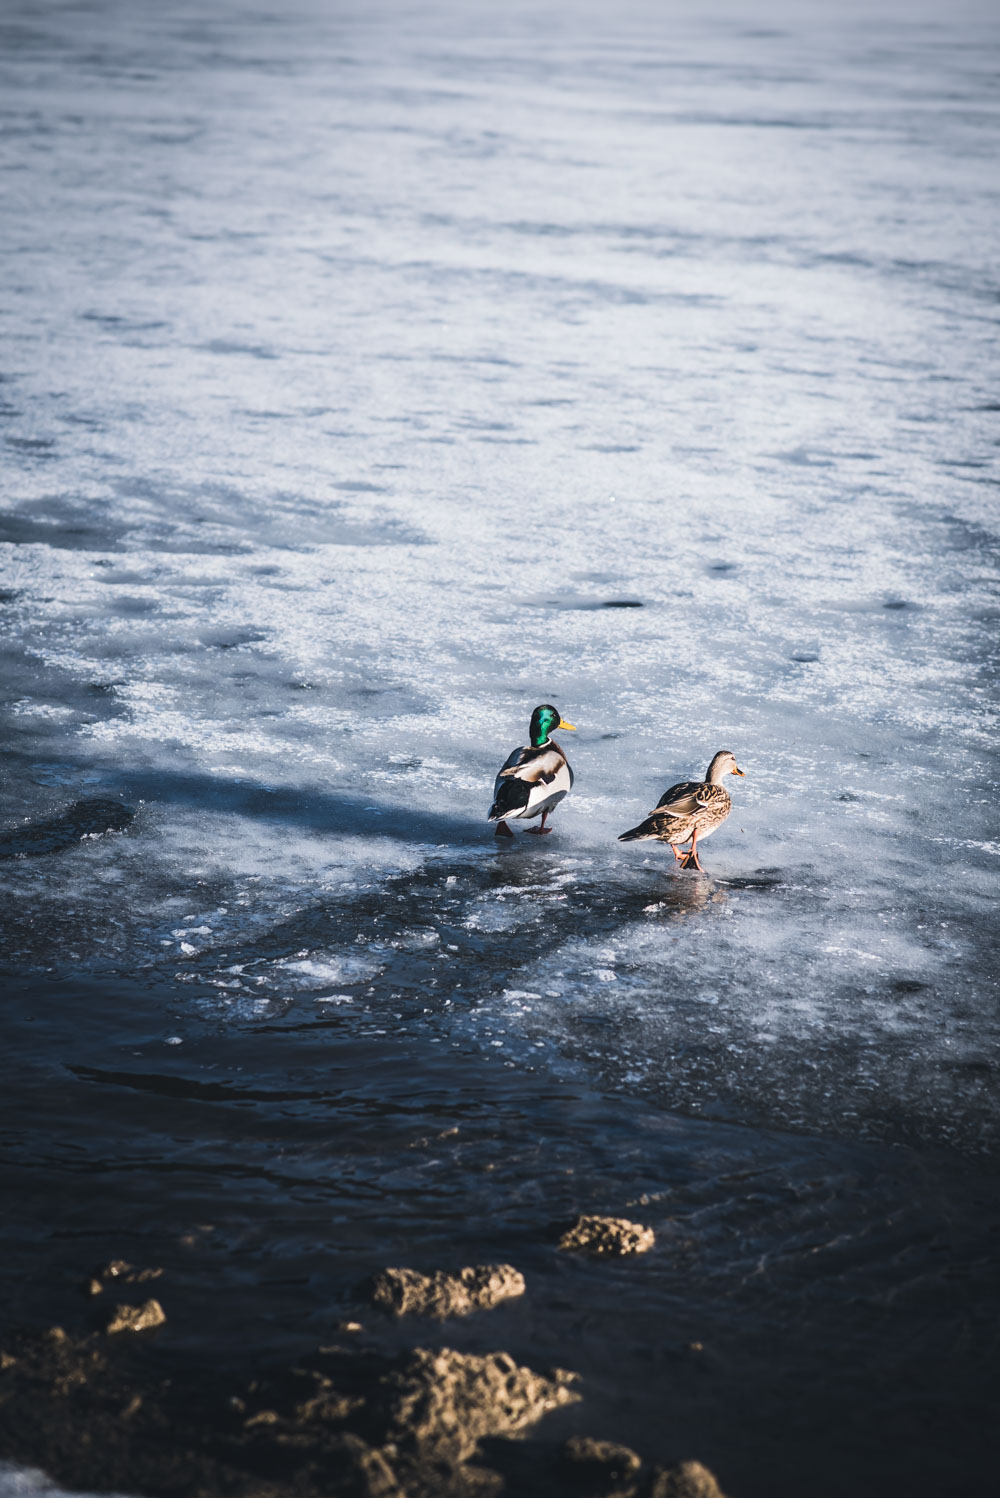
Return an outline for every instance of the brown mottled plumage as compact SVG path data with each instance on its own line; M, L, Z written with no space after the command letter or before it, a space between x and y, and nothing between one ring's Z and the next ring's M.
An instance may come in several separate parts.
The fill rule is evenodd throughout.
M675 858L683 868L701 868L697 853L698 839L708 837L728 816L732 807L731 799L721 783L724 776L730 774L743 776L731 751L720 751L712 759L703 782L684 782L673 785L663 795L653 812L638 826L620 835L620 841L657 840L672 844ZM679 846L689 841L692 847L682 853Z

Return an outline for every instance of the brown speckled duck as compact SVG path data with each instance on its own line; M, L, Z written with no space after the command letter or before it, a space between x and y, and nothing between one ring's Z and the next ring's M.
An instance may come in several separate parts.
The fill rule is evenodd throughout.
M719 751L712 759L703 782L684 782L673 785L664 794L654 811L638 826L620 835L619 841L657 840L669 843L681 868L702 870L697 851L698 840L706 838L724 822L733 807L730 797L722 784L723 778L730 774L742 777L744 773L737 765L734 755L729 751ZM690 840L691 847L683 852L681 846Z

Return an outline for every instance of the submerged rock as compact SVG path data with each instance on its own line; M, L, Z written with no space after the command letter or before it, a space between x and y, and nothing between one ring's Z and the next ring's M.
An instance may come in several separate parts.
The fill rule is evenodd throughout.
M576 1498L636 1498L642 1466L642 1459L630 1448L613 1442L578 1436L569 1439L563 1448L563 1459L566 1476L566 1489Z
M133 1284L144 1283L161 1277L163 1273L162 1267L153 1267L139 1268L122 1259L116 1259L95 1270L83 1285L84 1293L93 1296L103 1293L106 1284Z
M108 1334L130 1331L136 1332L147 1330L165 1323L167 1318L159 1302L151 1298L140 1306L120 1304L115 1307L105 1329Z
M649 1488L649 1498L726 1498L711 1471L697 1461L685 1461L667 1469L655 1468Z
M347 1433L339 1437L339 1448L359 1492L365 1498L406 1498L405 1491L400 1484L390 1463L383 1452L371 1446L355 1434Z
M135 812L121 803L101 798L89 798L76 802L61 814L31 823L27 822L0 830L0 860L54 853L78 843L87 838L97 837L109 832L122 832L134 820Z
M427 1275L407 1268L388 1268L375 1275L371 1284L371 1298L376 1305L398 1316L410 1315L431 1316L441 1319L468 1314L476 1310L489 1309L508 1299L522 1295L526 1289L522 1274L508 1264L468 1267L452 1273L440 1271Z
M573 1227L563 1234L558 1245L561 1250L582 1251L598 1256L622 1256L645 1252L654 1245L655 1235L652 1229L626 1219L584 1214L579 1217Z
M119 1283L144 1283L162 1276L164 1270L160 1267L151 1267L139 1268L122 1259L117 1259L111 1261L98 1272L99 1277L105 1281L115 1281Z

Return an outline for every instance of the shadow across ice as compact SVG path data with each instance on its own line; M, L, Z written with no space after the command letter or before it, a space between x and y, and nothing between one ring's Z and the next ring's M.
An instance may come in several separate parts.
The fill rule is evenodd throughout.
M77 766L62 746L61 757L67 776L78 770L100 771L100 778L129 802L181 806L282 824L306 833L388 838L412 844L476 844L484 840L485 807L482 821L398 805L374 803L371 793L295 786L269 787L253 780L191 771L105 765L87 759ZM135 817L129 807L111 799L95 798L75 802L63 812L43 820L0 830L0 857L13 857L21 853L45 853L69 846L87 834L124 829ZM7 757L8 781L35 779L36 761L32 755L11 753Z
M475 820L392 804L375 804L370 793L347 790L288 787L269 788L254 781L208 775L196 772L126 769L115 776L131 797L165 805L180 804L283 824L304 832L383 837L418 844L469 844L482 841L485 815L482 824Z
M96 837L112 831L123 831L133 821L135 813L127 806L119 802L103 798L89 798L75 802L60 814L0 830L0 861L18 857L56 853L72 846L86 837Z
M447 858L383 880L374 889L318 896L265 929L224 943L181 959L169 956L170 971L211 980L223 959L242 972L261 972L282 987L289 979L282 965L291 959L346 950L378 956L378 972L359 971L356 976L337 970L327 985L320 979L306 985L314 999L328 988L364 995L371 1012L384 1013L410 998L418 1015L450 1003L475 1006L500 995L509 983L521 981L566 942L581 937L607 939L645 914L648 921L683 921L728 898L712 879L650 878L619 871L620 877L608 879L604 871L579 871L571 885L552 882L547 848L499 848L480 862ZM298 1021L304 1027L329 1024L328 1015ZM261 998L268 990L253 989Z

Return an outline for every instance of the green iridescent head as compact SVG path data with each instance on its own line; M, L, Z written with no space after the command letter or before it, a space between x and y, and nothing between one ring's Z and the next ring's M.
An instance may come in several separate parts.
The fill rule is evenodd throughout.
M531 745L535 747L542 747L548 740L553 729L557 728L572 731L576 731L573 725L561 719L558 710L549 704L544 704L535 708L531 716L529 732Z

